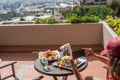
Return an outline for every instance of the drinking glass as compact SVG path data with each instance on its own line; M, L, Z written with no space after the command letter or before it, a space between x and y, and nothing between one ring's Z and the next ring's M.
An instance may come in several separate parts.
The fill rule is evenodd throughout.
M42 66L45 66L43 67L48 66L48 60L46 59L41 59L41 62Z

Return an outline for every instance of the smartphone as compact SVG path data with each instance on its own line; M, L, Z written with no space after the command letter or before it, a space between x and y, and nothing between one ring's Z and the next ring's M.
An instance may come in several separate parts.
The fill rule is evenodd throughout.
M83 49L80 50L72 52L73 58L75 59L81 57L85 57L85 53Z

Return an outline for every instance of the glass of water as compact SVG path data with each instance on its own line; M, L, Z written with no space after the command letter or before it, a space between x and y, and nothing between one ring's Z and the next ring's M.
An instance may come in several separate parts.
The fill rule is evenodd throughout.
M48 66L48 60L46 59L41 59L41 62L42 66Z
M44 70L48 72L49 70L48 64L48 60L46 59L41 59L41 64Z

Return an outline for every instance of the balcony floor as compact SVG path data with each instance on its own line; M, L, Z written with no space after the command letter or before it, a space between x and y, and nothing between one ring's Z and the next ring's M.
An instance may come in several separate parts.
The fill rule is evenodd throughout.
M17 61L16 65L15 63L15 68L17 77L21 80L32 80L34 78L40 76L38 75L43 75L44 77L45 78L41 80L52 80L54 79L50 76L48 76L38 73L34 68L34 61L36 60L37 56L36 54L28 53L0 53L0 57L3 61L4 62ZM105 65L104 64L96 60L91 59L90 61L89 59L88 67L83 71L80 73L84 76L82 77L89 76L94 76L99 77L104 79L106 76L106 70L103 68L101 68ZM8 67L0 70L1 74L2 77L10 73L11 69L12 68ZM70 75L72 76L69 76L68 80L76 80L75 76L74 75ZM12 77L7 79L5 80L14 80ZM59 80L61 80L60 78Z

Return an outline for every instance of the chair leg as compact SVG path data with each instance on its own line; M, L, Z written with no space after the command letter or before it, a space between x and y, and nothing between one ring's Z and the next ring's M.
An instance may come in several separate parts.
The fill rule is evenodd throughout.
M69 76L63 76L62 80L67 80L67 77Z
M1 72L0 74L0 80L1 80Z
M54 80L58 80L59 79L55 76L53 76L53 78Z
M41 76L38 77L31 80L40 80L45 77L41 75Z
M12 69L13 77L16 78L14 66L14 64L11 65Z
M8 78L13 76L15 79L15 80L19 80L18 79L15 74L15 70L14 65L16 62L16 61L12 62L11 62L7 64L0 66L0 69L4 68L8 66L11 66L12 74L6 76L2 78L1 77L1 73L0 76L0 80L4 80Z

